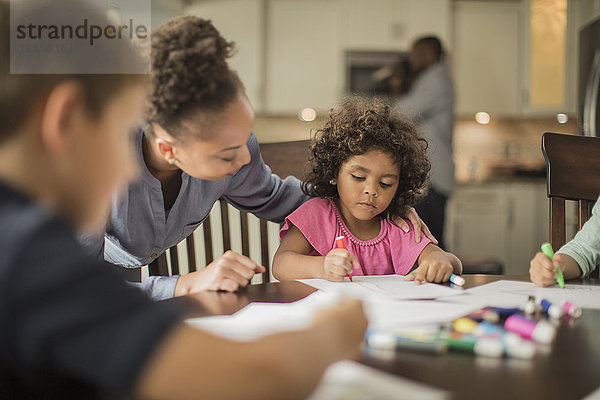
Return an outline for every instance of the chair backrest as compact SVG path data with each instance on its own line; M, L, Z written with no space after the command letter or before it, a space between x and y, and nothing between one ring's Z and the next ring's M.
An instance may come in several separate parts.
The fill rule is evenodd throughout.
M565 200L573 200L578 202L578 231L591 216L591 210L600 193L600 138L547 132L542 137L542 150L546 161L547 175L547 192L549 200L550 242L555 250L559 248L566 243L566 223Z
M270 269L267 225L267 221L260 219L260 241L261 263L267 270L262 275L263 282L270 282ZM222 245L223 251L231 250L231 239L229 219L229 207L231 207L223 198L219 199L220 205L220 216L222 231ZM202 224L204 243L205 265L209 264L214 260L213 249L213 239L218 241L212 234L210 217L207 217ZM240 212L241 239L242 247L241 253L249 258L250 255L250 245L249 234L248 213ZM170 276L167 259L167 254L166 252L161 255L149 265L149 275ZM193 272L197 270L195 245L193 235L189 235L186 240L188 267L189 272ZM174 275L180 272L179 267L180 263L177 250L177 246L170 247L169 256L171 267L171 273Z
M271 143L260 143L260 149L263 160L271 168L272 172L283 178L293 175L299 178L303 178L305 171L306 164L309 158L309 140L292 141ZM263 274L263 282L270 282L270 266L267 227L267 221L260 219L260 250L262 262L261 264L267 268L267 272ZM221 209L220 220L222 228L222 241L224 251L231 249L231 237L228 207L232 207L224 199L220 199ZM213 237L209 217L202 224L204 238L205 266L213 261ZM241 239L242 255L250 256L250 247L248 217L247 213L240 212ZM169 276L169 271L166 252L164 253L148 266L150 275ZM190 272L197 270L195 254L195 245L193 235L189 235L186 239L188 266ZM180 264L176 246L169 250L169 257L172 274L178 274Z

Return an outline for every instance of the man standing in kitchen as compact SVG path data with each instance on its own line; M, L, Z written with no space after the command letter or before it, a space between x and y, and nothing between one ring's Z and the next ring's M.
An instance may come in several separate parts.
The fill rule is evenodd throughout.
M412 117L429 143L428 154L432 165L429 189L427 195L416 207L418 213L429 227L432 233L439 241L440 247L444 248L443 235L446 203L455 186L453 154L452 143L454 119L454 87L451 75L445 60L445 56L441 42L437 37L429 36L417 39L414 43L409 57L411 80L410 89L395 100L394 105L399 111Z

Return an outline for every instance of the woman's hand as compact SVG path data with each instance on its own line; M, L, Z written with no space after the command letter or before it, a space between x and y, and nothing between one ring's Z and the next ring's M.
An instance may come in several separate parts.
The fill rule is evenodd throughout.
M352 273L352 269L355 268L360 269L360 265L354 256L348 252L348 250L340 248L334 248L323 259L323 278L332 281L342 281L346 275Z
M435 244L439 244L437 240L431 233L429 229L422 219L419 216L414 208L410 207L406 213L404 217L410 221L414 228L415 234L415 239L416 243L420 243L421 239L421 235L424 234L428 238ZM405 232L409 232L411 226L402 218L396 218L393 222Z
M229 250L220 257L201 270L180 276L176 284L175 291L175 296L179 296L206 290L211 290L216 291L220 290L232 292L248 285L254 274L266 272L265 267L259 265L249 258Z

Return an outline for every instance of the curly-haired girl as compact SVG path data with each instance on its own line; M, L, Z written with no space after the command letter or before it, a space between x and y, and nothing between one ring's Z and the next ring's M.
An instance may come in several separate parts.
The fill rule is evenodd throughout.
M427 142L419 135L415 126L408 120L393 112L386 101L353 96L348 98L339 106L333 109L324 127L318 131L311 145L312 154L309 177L302 189L312 198L287 217L280 234L282 241L274 260L273 273L278 279L321 278L336 281L343 280L346 275L373 275L394 274L406 275L417 261L419 266L405 279L420 282L441 282L462 271L462 264L456 256L442 250L427 239L416 244L413 231L405 232L390 221L401 215L422 196L431 166L426 156ZM347 249L336 247L336 237L347 237Z

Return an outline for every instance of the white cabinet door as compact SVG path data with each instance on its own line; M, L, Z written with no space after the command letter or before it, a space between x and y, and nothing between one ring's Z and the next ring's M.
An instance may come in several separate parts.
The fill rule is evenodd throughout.
M346 0L342 2L344 9L343 13L345 21L344 30L347 33L343 36L345 49L358 50L385 50L396 51L409 49L409 0L373 0L369 1L359 0Z
M344 20L343 46L348 50L409 51L414 40L422 35L437 35L448 49L450 46L451 2L447 0L342 0Z
M340 97L343 83L342 54L339 42L339 10L337 1L325 1L309 0L303 1L280 0L269 2L267 12L267 59L266 108L270 114L295 114L305 107L310 107L323 112L329 109Z
M448 250L455 253L461 258L487 258L499 261L503 264L505 269L509 261L509 246L507 233L510 219L509 215L510 211L509 197L504 189L495 185L487 185L483 186L460 187L453 195L448 204L447 210L446 239Z
M261 0L220 0L195 3L185 9L186 14L193 15L206 19L210 19L226 40L235 42L235 52L229 63L230 67L238 73L245 86L248 97L256 110L260 111L263 106L262 101L263 81L264 21L263 5Z
M548 220L546 190L544 182L535 182L519 183L515 182L466 186L461 186L454 194L448 204L447 214L446 241L448 250L463 258L488 258L498 260L503 263L505 274L528 275L529 261L548 237Z
M521 58L524 19L520 2L476 1L456 1L454 7L454 49L451 60L456 89L456 110L458 114L467 115L481 111L485 111L493 115L516 115L521 108L522 101L521 96L523 63Z

